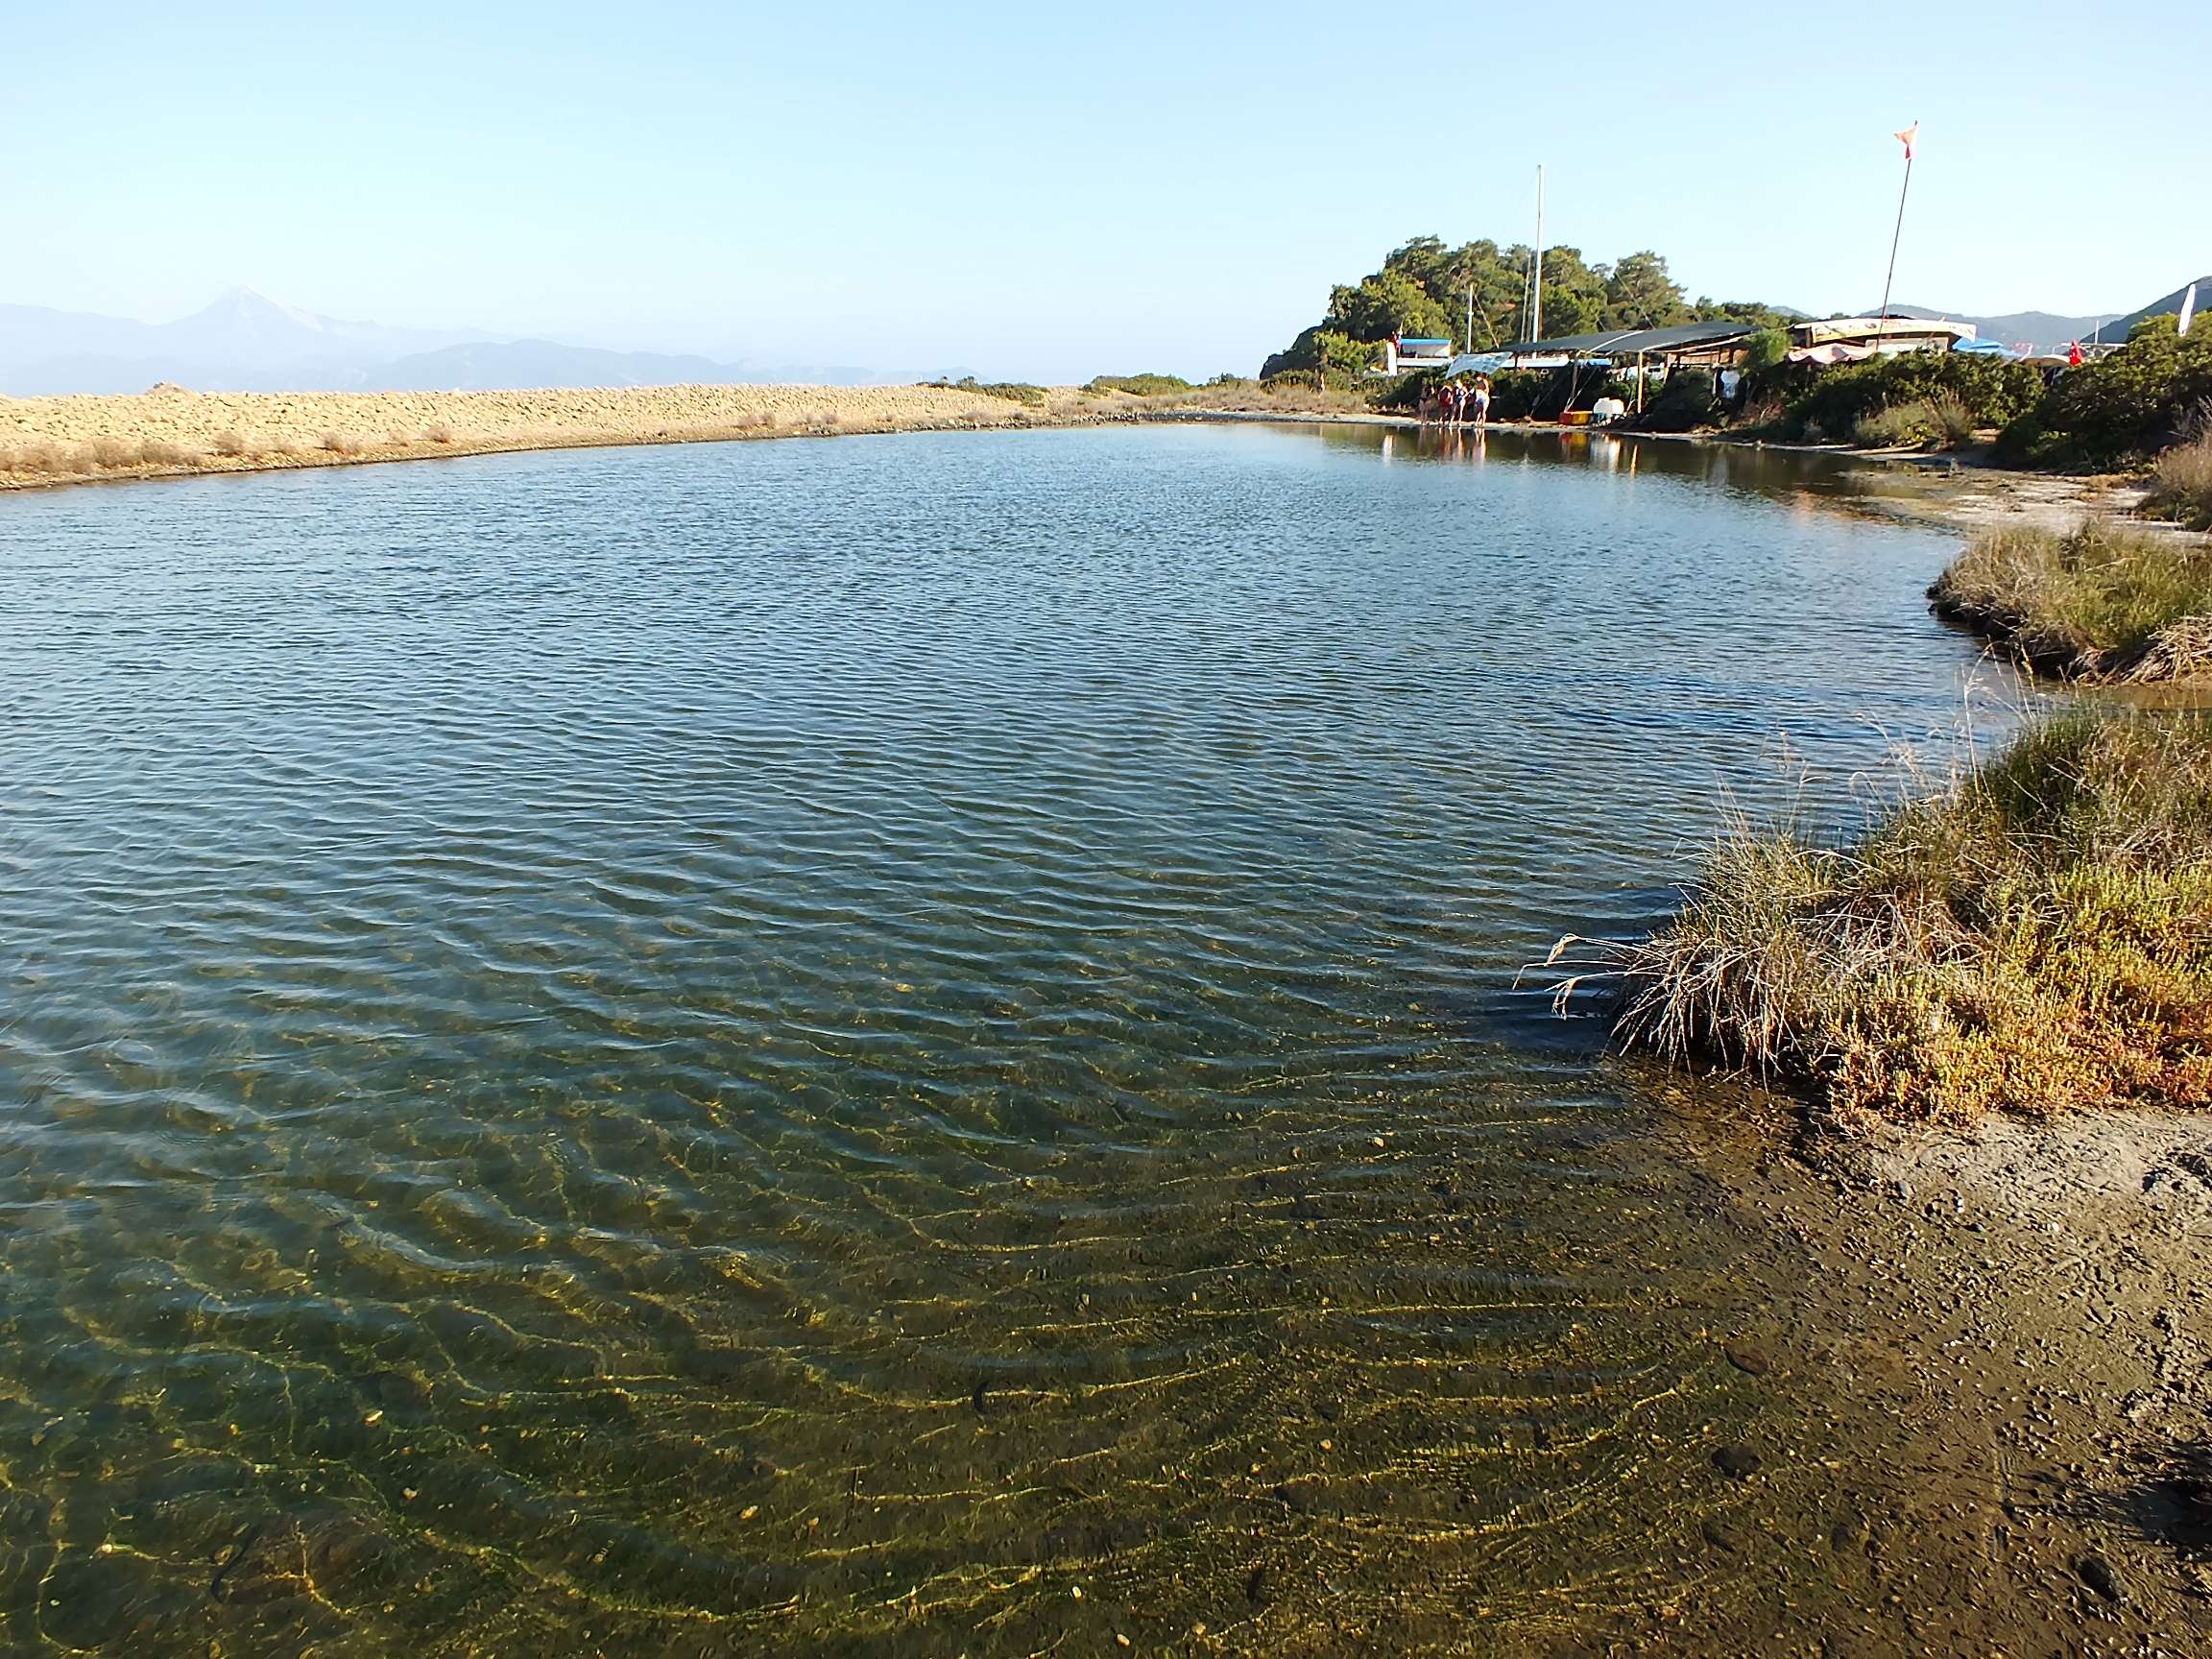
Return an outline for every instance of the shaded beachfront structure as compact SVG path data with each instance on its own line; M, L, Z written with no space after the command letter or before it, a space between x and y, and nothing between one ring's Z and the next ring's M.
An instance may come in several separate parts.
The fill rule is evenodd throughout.
M1740 368L1744 344L1760 327L1744 322L1701 322L1652 328L1617 329L1510 344L1489 352L1461 354L1452 360L1447 373L1553 369L1580 365L1633 371L1652 367L1664 373L1679 367ZM1801 321L1790 326L1791 360L1852 361L1922 349L1948 350L1976 339L1973 325L1896 317L1878 319L1862 317Z
M1662 383L1677 370L1694 369L1719 375L1743 368L1746 344L1761 326L1746 322L1723 321L1682 324L1651 328L1617 329L1513 343L1489 352L1458 354L1444 368L1447 374L1503 371L1587 370L1619 374L1635 382L1640 409L1647 383ZM1804 320L1789 326L1790 362L1845 363L1918 350L1947 351L1974 346L1977 329L1969 324L1895 317Z
M1463 354L1452 361L1449 372L1494 373L1501 369L1553 369L1576 365L1629 367L1648 358L1661 368L1689 364L1733 365L1744 339L1757 330L1751 325L1731 322L1684 324L1655 328L1617 329L1510 344L1491 352Z

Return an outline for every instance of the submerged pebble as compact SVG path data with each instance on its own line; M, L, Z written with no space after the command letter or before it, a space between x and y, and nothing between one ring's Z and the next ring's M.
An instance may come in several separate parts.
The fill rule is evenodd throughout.
M1746 1448L1736 1446L1719 1448L1712 1454L1712 1462L1719 1472L1730 1479L1744 1479L1757 1473L1763 1461L1759 1455Z

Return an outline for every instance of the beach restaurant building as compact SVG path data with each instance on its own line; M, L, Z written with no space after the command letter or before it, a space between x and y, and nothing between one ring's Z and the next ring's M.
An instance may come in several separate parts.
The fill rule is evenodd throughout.
M1838 364L1921 350L1949 351L1977 339L1977 327L1967 324L1892 316L1886 318L1842 318L1804 321L1791 325L1789 361Z
M1724 321L1682 324L1653 328L1618 329L1509 344L1494 351L1463 354L1450 361L1446 373L1494 373L1502 369L1539 370L1577 366L1614 369L1640 376L1649 370L1664 374L1681 367L1718 371L1741 368L1745 341L1759 329L1753 324ZM1918 350L1947 351L1976 340L1973 325L1895 317L1877 319L1864 317L1804 321L1791 325L1789 361L1842 363Z

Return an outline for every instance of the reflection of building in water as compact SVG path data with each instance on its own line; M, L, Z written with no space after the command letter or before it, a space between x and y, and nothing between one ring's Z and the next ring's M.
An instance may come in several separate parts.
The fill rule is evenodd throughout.
M1601 436L1593 438L1591 446L1594 459L1602 463L1608 471L1618 469L1623 445L1619 439Z

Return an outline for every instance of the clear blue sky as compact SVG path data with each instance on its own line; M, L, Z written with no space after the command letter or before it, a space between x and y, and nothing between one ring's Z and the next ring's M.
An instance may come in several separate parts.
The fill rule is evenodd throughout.
M1317 314L1330 283L1365 274L1405 236L1528 238L1534 163L1548 165L1550 237L1597 259L1654 247L1692 291L1829 310L1878 301L1901 162L1892 129L1923 123L1897 298L1968 312L2126 310L2212 267L2212 6L2192 0L1782 8L1105 4L12 4L0 38L0 153L9 158L0 299L166 320L240 282L308 309L381 322L536 332L595 344L1061 379L1110 370L1246 371ZM1421 90L1405 78L1425 65L1454 72Z

